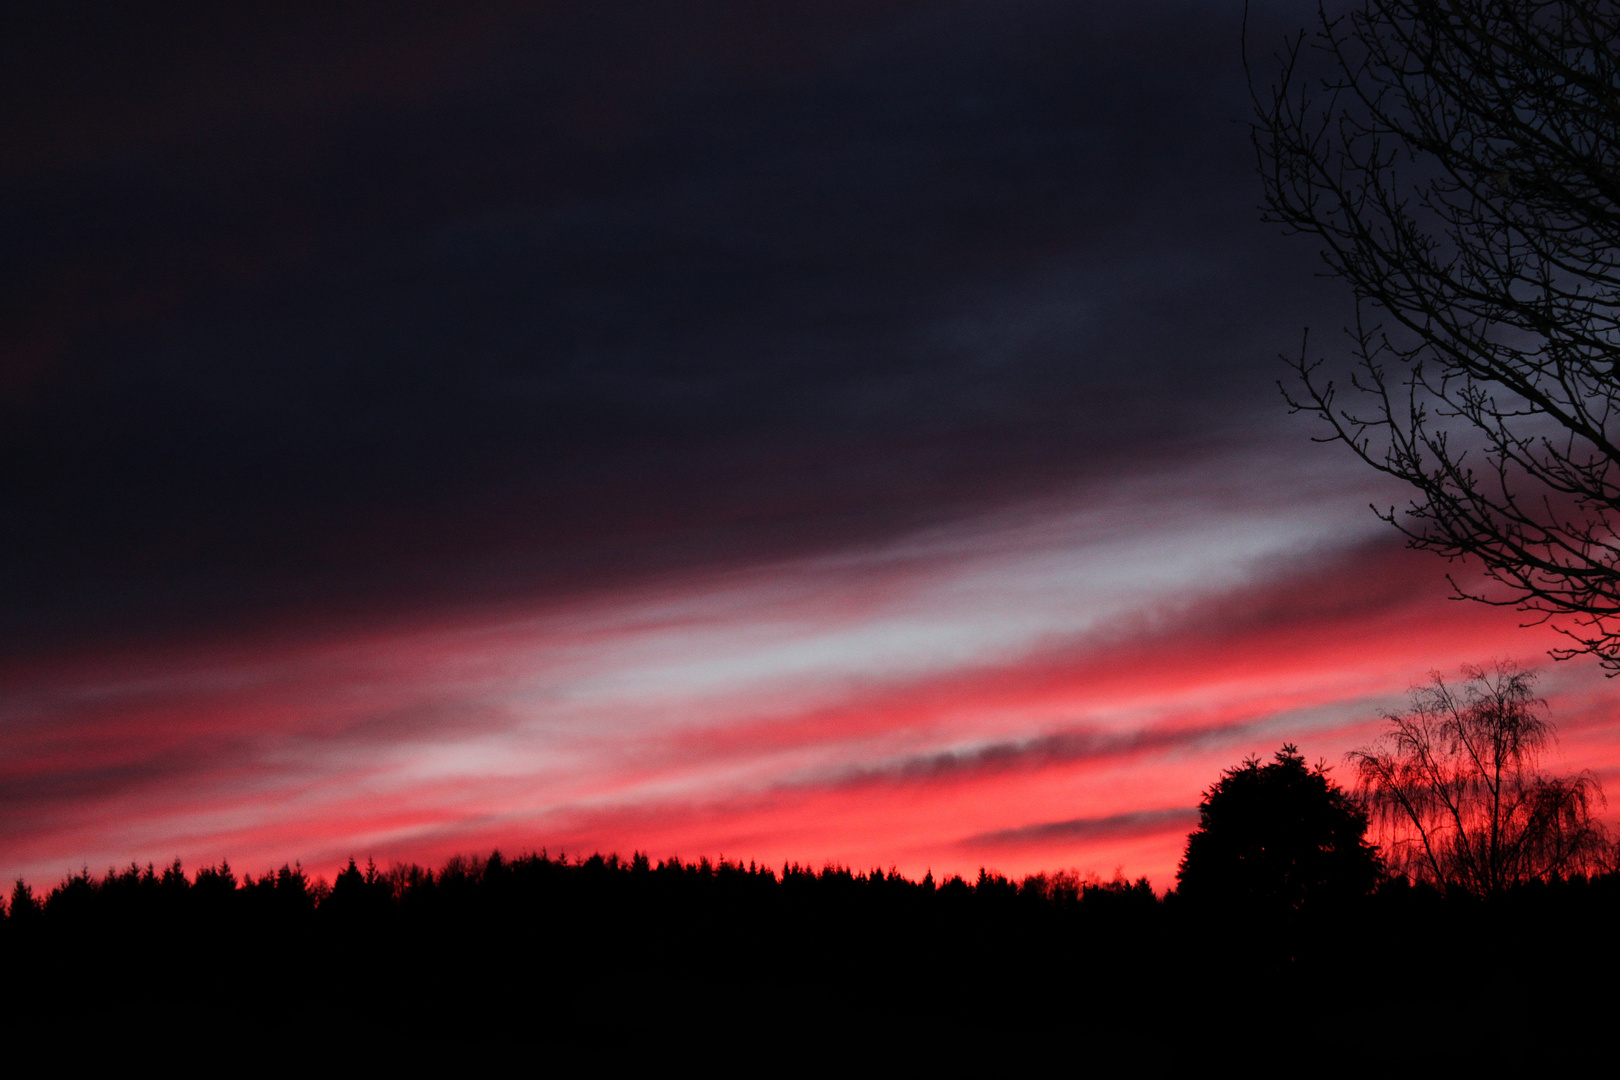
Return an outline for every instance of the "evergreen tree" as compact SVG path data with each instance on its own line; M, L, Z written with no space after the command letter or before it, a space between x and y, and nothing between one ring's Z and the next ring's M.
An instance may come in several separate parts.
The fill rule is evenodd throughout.
M1178 873L1178 893L1187 900L1291 910L1318 899L1363 896L1377 883L1382 869L1376 849L1364 840L1369 818L1327 775L1323 765L1308 768L1295 746L1288 744L1264 765L1256 756L1224 772L1219 782L1207 791L1200 806L1200 825L1190 836Z

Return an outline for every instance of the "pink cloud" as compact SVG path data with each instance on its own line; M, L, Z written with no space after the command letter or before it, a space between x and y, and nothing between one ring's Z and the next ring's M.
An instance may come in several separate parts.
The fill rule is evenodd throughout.
M84 863L229 859L246 870L294 859L327 872L350 854L431 861L458 850L552 848L896 866L909 873L973 873L981 863L1012 874L1070 865L1107 874L1117 866L1168 885L1198 795L1226 766L1289 741L1331 762L1376 732L1378 717L1429 671L1503 655L1536 660L1550 635L1518 627L1514 613L1450 602L1436 562L1350 530L1274 510L1172 522L1146 515L1135 545L1061 512L933 534L890 549L726 573L557 607L351 635L115 660L72 659L11 677L3 730L4 872L48 879ZM1620 761L1620 734L1590 667L1551 668L1545 685L1566 731L1558 763L1612 774Z

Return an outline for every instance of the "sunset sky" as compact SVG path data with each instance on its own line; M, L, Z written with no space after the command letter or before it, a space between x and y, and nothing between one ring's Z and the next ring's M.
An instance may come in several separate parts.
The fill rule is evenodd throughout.
M891 866L911 875L1068 868L1170 884L1201 793L1226 767L1289 742L1337 768L1428 673L1501 658L1537 666L1561 736L1546 764L1620 782L1619 689L1590 664L1547 660L1554 637L1514 612L1450 600L1446 576L1475 572L1410 550L1368 508L1405 499L1285 407L1276 385L1305 327L1332 354L1350 306L1308 242L1261 224L1241 52L1242 2L624 2L474 4L55 6L12 14L0 39L0 590L0 878L50 883L82 866L227 859L249 873L294 860L327 875L347 857L428 861L494 847ZM1267 53L1304 9L1281 1L1250 8L1249 45Z

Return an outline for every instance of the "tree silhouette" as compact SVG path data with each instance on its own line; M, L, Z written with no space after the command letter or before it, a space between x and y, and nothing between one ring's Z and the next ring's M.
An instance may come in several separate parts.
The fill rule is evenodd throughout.
M1177 873L1178 893L1189 901L1291 911L1314 901L1366 895L1379 880L1381 869L1377 851L1364 840L1369 821L1364 813L1327 775L1323 765L1308 768L1294 745L1287 744L1265 765L1255 756L1226 771L1200 802L1200 826L1191 834Z
M443 1038L459 1053L505 1034L551 1046L592 1035L615 1061L639 1038L659 1056L718 1017L794 1045L838 1031L913 1032L956 1055L964 1032L1049 1034L1058 1030L1111 1038L1135 1022L1211 1044L1260 1011L1281 1025L1339 1023L1387 1000L1389 963L1345 964L1345 942L1422 942L1433 978L1403 985L1403 1006L1431 1019L1497 1000L1504 972L1524 986L1584 985L1579 977L1620 964L1620 875L1566 879L1482 905L1463 893L1404 887L1405 878L1352 906L1314 901L1364 889L1370 856L1338 790L1288 746L1275 762L1230 769L1215 786L1185 889L1217 881L1222 842L1247 803L1270 838L1253 861L1286 883L1260 895L1304 898L1296 912L1250 905L1257 918L1232 918L1233 908L1161 901L1147 882L1062 871L1013 880L994 872L916 881L890 870L631 857L457 856L440 866L345 867L331 887L308 883L296 865L239 880L227 866L199 868L188 884L180 866L76 871L39 897L21 883L0 926L0 956L14 992L0 1008L0 1033L18 1041L112 1030L129 1046L179 1015L203 1018L235 1037L353 1040L355 1031L417 1051ZM1347 858L1335 860L1296 820L1336 819ZM1570 1023L1567 995L1545 995L1555 1021ZM1516 1015L1515 1029L1538 1039L1547 1029ZM1307 848L1287 865L1274 857L1290 846Z
M30 886L20 878L15 882L10 899L8 917L13 920L29 920L37 917L41 909L41 905L34 895Z
M1548 881L1573 873L1603 869L1610 850L1607 833L1594 812L1603 795L1593 776L1546 777L1535 770L1537 755L1554 734L1543 703L1533 696L1533 673L1499 663L1489 668L1465 667L1462 687L1452 687L1436 673L1430 686L1413 691L1410 710L1386 715L1392 729L1375 744L1352 752L1363 792L1385 834L1396 865L1410 876L1442 887L1454 886L1479 895L1494 895L1530 881Z
M1342 441L1368 465L1416 489L1405 515L1379 510L1416 547L1480 561L1491 585L1453 584L1460 596L1535 612L1571 638L1558 656L1593 653L1609 668L1620 668L1620 281L1620 3L1611 0L1367 0L1349 11L1319 7L1316 33L1289 41L1269 91L1256 90L1255 145L1265 189L1266 219L1318 239L1329 272L1349 284L1358 306L1346 369L1338 372L1302 348L1292 406L1322 419L1328 441Z

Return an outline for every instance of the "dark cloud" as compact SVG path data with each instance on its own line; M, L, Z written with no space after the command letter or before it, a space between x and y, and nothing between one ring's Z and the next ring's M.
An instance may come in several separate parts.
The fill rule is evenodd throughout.
M197 796L201 792L217 792L221 784L263 781L270 773L256 761L249 739L214 736L182 741L155 739L145 746L132 745L129 739L112 739L98 745L94 734L67 728L80 745L55 747L48 755L37 745L7 745L8 759L0 771L0 835L22 844L86 822L91 830L138 816L134 806Z
M1201 750L1236 742L1267 728L1267 719L1248 719L1237 722L1206 726L1148 728L1124 731L1075 728L1018 740L1010 740L881 763L848 772L841 779L842 786L862 786L875 783L930 782L1022 770L1039 769L1074 763L1120 758L1179 749Z
M1255 224L1235 5L702 3L305 8L265 16L203 8L169 16L87 6L18 20L6 37L8 157L0 173L1 339L0 634L23 652L58 637L139 636L289 611L324 617L583 588L678 567L839 546L1247 438L1273 401L1271 358L1318 300L1305 252Z
M962 846L972 848L1042 845L1065 840L1088 841L1124 839L1184 831L1197 823L1198 812L1195 808L1173 807L1122 813L1099 817L1085 817L1062 821L1048 822L979 834L962 840Z

